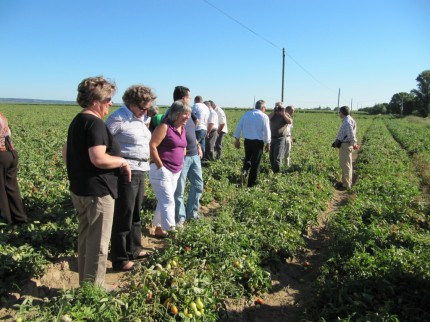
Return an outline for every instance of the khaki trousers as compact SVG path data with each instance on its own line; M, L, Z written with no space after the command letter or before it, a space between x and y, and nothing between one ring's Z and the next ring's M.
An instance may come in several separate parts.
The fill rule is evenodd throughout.
M81 287L83 282L87 281L104 286L104 281L105 277L109 243L111 235L115 200L109 195L101 197L91 196L78 196L71 192L71 198L74 206L78 213L79 224L78 231L78 262L79 280Z
M353 146L348 143L342 143L340 148L339 149L339 162L342 172L342 185L346 188L350 189L352 185L352 177L353 171L352 156Z

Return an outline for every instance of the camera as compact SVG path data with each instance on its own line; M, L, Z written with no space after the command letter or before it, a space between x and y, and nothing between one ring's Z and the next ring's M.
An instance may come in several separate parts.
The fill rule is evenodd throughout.
M342 143L340 140L336 139L332 144L332 147L335 148L340 148L340 147Z
M276 106L275 108L275 112L278 112L279 113L284 111L286 109L284 107L280 106Z

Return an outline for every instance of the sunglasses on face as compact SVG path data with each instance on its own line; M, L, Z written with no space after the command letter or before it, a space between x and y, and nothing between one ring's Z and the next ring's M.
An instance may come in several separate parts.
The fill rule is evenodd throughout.
M113 97L107 97L109 98L104 98L106 99L102 100L103 103L107 103L111 102L112 98Z

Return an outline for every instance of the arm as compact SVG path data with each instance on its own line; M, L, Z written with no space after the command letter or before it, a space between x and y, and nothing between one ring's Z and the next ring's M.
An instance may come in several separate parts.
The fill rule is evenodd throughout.
M270 121L272 119L275 114L275 110L271 110L273 111L268 115Z
M66 162L67 164L67 142L63 145L62 150L62 158L65 164Z
M221 133L225 125L226 124L219 124L219 126L217 132L219 135Z
M283 118L287 124L292 124L292 119L290 115L284 111L285 112L280 113L280 114Z
M88 149L89 155L90 160L93 165L101 169L109 169L120 168L122 172L125 171L128 176L129 182L131 182L131 171L130 167L124 158L116 156L112 156L106 153L106 145L99 145L97 146L93 146Z
M149 145L151 159L156 165L159 170L162 166L163 168L163 163L159 156L157 148L161 143L164 139L167 133L168 125L164 123L162 123L155 129L152 135Z

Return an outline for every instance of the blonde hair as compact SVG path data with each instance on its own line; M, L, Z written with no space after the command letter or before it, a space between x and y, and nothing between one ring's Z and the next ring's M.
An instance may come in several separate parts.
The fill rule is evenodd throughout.
M76 101L83 108L87 108L91 106L94 101L101 101L106 100L110 98L114 95L116 91L116 87L115 83L107 80L101 76L96 77L90 77L83 80L81 82L78 86L78 93Z
M141 106L141 105L155 100L158 97L152 92L151 88L147 87L143 85L133 85L128 88L124 93L125 94L121 97L124 103L127 107L130 107L130 105L134 105Z

